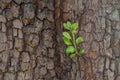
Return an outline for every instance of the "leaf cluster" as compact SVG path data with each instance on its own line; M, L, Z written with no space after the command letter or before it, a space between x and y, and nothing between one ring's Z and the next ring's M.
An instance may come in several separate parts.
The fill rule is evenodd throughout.
M84 41L83 37L80 36L76 38L78 26L78 23L73 23L73 24L68 21L67 22L63 24L65 29L68 31L63 32L63 40L64 42L67 46L66 50L66 54L71 58L73 58L77 55L80 55L84 53L84 49L81 49L78 45L78 44L83 42Z

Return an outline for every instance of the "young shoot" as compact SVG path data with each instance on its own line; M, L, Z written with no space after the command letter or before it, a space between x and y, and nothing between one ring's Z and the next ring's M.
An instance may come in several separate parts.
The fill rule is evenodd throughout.
M63 32L63 40L64 42L67 46L66 50L66 54L71 58L75 58L78 54L79 56L84 53L84 49L83 49L78 46L78 44L83 42L84 41L83 37L79 36L80 37L76 37L78 30L77 31L78 27L78 23L73 23L73 24L68 21L69 22L67 22L63 24L65 29L68 31Z

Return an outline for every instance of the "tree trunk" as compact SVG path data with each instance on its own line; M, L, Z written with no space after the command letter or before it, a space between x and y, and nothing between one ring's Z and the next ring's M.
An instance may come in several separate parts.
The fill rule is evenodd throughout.
M0 0L0 80L120 80L120 0ZM85 54L84 54L73 59L70 59L65 53L65 49L66 47L62 39L62 32L66 30L63 29L63 23L67 21L75 22L79 22L78 36L84 36L84 42L79 46L85 49Z

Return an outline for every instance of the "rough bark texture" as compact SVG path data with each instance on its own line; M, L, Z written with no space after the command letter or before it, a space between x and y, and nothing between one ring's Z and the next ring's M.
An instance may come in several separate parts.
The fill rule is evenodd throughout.
M0 0L0 80L120 80L120 0ZM85 49L84 59L80 57L76 57L75 59L71 59L65 55L65 46L62 39L63 23L69 20L72 22L79 22L79 31L78 35L82 35L85 40L80 46Z

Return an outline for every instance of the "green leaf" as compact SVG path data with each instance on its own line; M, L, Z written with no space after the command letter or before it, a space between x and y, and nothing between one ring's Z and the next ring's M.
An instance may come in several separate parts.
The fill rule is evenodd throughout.
M71 27L71 24L68 20L67 23L66 23L68 27Z
M77 44L84 41L83 38L84 37L78 37L76 40L76 42Z
M75 48L72 46L68 46L66 49L66 54L72 53L75 52Z
M85 52L84 49L80 49L79 54L83 54Z
M73 23L72 26L72 30L76 30L78 27L78 23Z
M63 24L65 29L70 30L70 27L65 23Z
M73 29L72 34L76 34L77 32L78 31L74 30Z
M71 41L67 38L65 37L63 37L64 43L67 45L72 45Z
M67 20L66 26L70 29L68 30L72 30L71 26L73 25L68 21Z
M71 53L70 58L75 58L76 54L72 54Z
M63 24L64 28L68 30L71 30L71 24L68 20L67 22Z
M67 32L63 32L63 36L67 38L67 39L71 39L71 37L69 33Z

